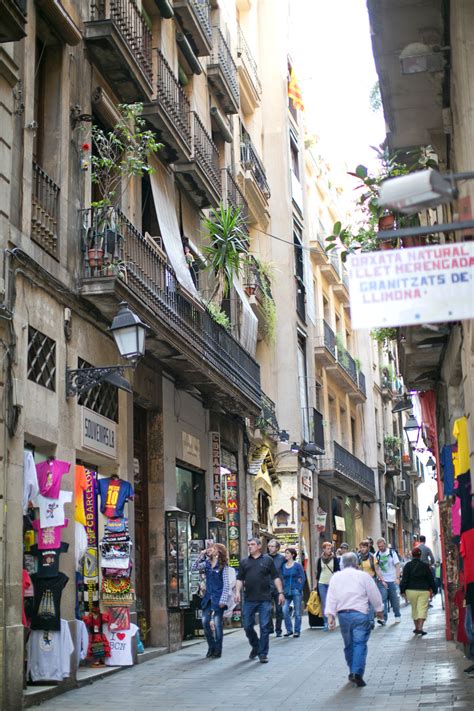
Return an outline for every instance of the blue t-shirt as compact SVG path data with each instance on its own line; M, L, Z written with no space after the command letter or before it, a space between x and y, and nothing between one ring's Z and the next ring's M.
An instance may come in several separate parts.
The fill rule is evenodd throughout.
M134 496L134 492L133 488L129 482L120 479L116 477L104 478L98 480L98 485L101 501L101 505L100 509L103 514L109 518L119 518L123 517L123 510L125 502Z
M441 451L440 460L443 467L443 477L444 495L446 496L454 494L454 469L452 455L454 445L450 444L451 445L445 445Z
M303 568L300 563L296 562L290 569L284 563L281 569L281 574L283 581L284 594L289 595L302 592L305 581L305 573Z

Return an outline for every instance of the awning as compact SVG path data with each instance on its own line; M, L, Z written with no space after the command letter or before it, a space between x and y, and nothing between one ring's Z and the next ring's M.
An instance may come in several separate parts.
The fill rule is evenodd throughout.
M235 290L242 304L240 328L240 343L249 353L253 357L255 357L257 341L258 325L258 320L253 312L245 294L242 286L238 277L235 277L233 282Z
M200 302L201 298L194 284L185 258L176 210L174 185L172 177L157 160L151 158L150 163L155 171L149 175L157 217L164 246L181 287L192 297Z

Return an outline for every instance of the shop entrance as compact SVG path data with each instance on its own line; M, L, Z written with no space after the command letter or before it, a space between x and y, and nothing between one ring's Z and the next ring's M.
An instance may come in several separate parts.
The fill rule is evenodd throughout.
M306 575L307 584L305 587L305 597L307 596L312 588L313 582L313 564L311 531L310 516L310 500L302 496L301 499L301 507L300 518L301 524L300 547L300 561L304 568Z
M150 615L149 552L148 486L147 419L147 411L134 404L134 486L135 498L134 502L135 520L135 581L137 620L141 638L145 646L149 645Z

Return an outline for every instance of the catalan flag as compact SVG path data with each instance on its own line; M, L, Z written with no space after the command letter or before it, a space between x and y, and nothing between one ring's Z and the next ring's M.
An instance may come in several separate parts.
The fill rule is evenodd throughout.
M290 73L288 85L288 96L291 100L293 104L294 110L304 111L304 104L302 98L301 90L297 79L294 72L293 68L290 68Z

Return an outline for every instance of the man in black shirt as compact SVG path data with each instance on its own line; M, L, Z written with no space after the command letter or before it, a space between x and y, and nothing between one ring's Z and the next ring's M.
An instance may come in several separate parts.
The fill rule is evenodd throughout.
M272 606L272 581L278 592L280 605L284 603L282 583L271 557L262 553L262 545L259 538L252 538L248 540L249 556L240 561L237 578L235 599L238 604L240 600L240 596L243 586L245 593L245 600L243 608L244 622L244 628L251 647L249 658L254 659L258 656L261 663L268 663L269 634ZM259 615L260 639L255 630L255 615L258 611Z

